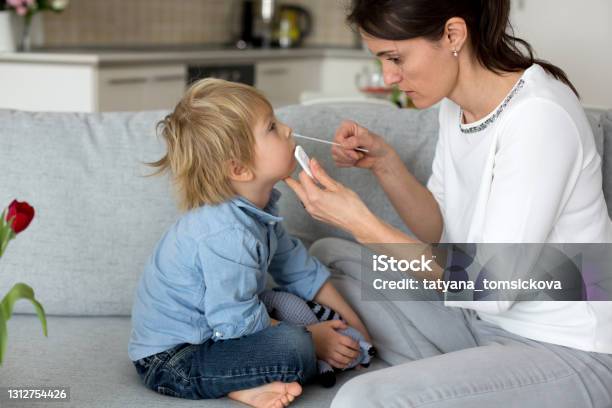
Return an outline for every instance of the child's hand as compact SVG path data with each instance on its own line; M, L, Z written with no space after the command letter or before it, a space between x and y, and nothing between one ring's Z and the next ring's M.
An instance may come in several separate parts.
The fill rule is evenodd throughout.
M270 321L271 325L270 323L271 326L275 326L279 324L279 321L271 318L270 317Z
M335 330L342 330L348 328L347 324L339 320L332 320L311 325L307 327L312 334L313 341L318 359L326 361L333 367L342 369L347 367L349 363L359 356L360 352L359 344L350 337L340 334Z

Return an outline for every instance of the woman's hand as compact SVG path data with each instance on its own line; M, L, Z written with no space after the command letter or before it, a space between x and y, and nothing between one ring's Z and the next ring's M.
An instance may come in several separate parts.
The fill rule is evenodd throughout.
M325 361L334 367L342 369L347 367L349 363L359 356L360 352L359 344L355 340L336 331L348 328L347 324L339 320L332 320L314 324L306 327L312 334L313 341L316 353L318 359Z
M377 219L369 210L356 193L330 177L315 159L310 159L310 165L315 180L311 178L302 170L299 176L299 182L289 177L283 179L295 192L309 214L315 219L345 230L351 233L358 239L374 225ZM320 185L315 184L316 180Z
M383 138L371 132L365 128L352 121L343 121L336 131L334 141L342 145L342 147L334 145L331 150L336 166L341 167L356 167L375 170L386 162L386 158L395 151L386 143ZM369 153L353 150L358 147L368 149Z

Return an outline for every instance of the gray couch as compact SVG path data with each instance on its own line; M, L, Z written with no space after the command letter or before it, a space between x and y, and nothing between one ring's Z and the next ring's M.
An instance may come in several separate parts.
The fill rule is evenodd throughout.
M164 144L155 136L154 125L166 112L111 113L105 114L32 113L0 110L0 206L7 205L14 197L29 201L36 209L36 217L31 226L11 243L0 263L0 296L16 282L31 284L48 314L49 337L45 338L28 302L17 302L16 314L9 322L9 346L4 365L0 367L0 387L33 386L70 386L71 402L52 406L101 407L240 406L226 399L211 401L187 401L157 394L144 388L127 356L132 296L144 263L162 232L178 216L168 178L145 178L149 170L142 163L160 158ZM422 183L428 179L437 133L437 110L400 110L376 105L346 106L286 106L277 112L278 117L302 134L330 139L341 119L352 118L387 138L400 152L405 162ZM316 156L334 177L354 189L375 212L395 226L403 225L368 171L334 168L326 145L302 143L311 156ZM320 237L346 235L309 218L292 192L280 184L283 195L280 204L288 229L308 244ZM608 206L612 210L612 112L590 112L590 117L598 147L603 159L604 185ZM307 388L295 407L327 407L339 386L357 373L347 372L339 376L339 385L329 391L314 385ZM46 402L21 404L0 398L0 407L49 406ZM378 359L369 370L384 368L388 364ZM385 334L372 332L375 341Z

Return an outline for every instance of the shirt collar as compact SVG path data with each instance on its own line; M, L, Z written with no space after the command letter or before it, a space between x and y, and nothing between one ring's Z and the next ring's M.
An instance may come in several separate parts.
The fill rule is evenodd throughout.
M276 222L280 222L284 219L278 215L278 209L276 204L282 194L276 189L272 189L269 201L263 209L259 208L247 199L241 196L237 196L231 200L235 205L241 208L255 217L255 218L264 223Z

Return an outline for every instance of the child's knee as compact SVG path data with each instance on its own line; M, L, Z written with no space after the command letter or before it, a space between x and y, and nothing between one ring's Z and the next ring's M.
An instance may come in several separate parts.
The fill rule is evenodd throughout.
M281 323L275 328L277 332L276 344L271 345L270 349L279 352L283 351L284 358L289 364L300 371L304 382L308 382L316 376L316 355L314 346L311 335L304 326L297 326L284 323Z

